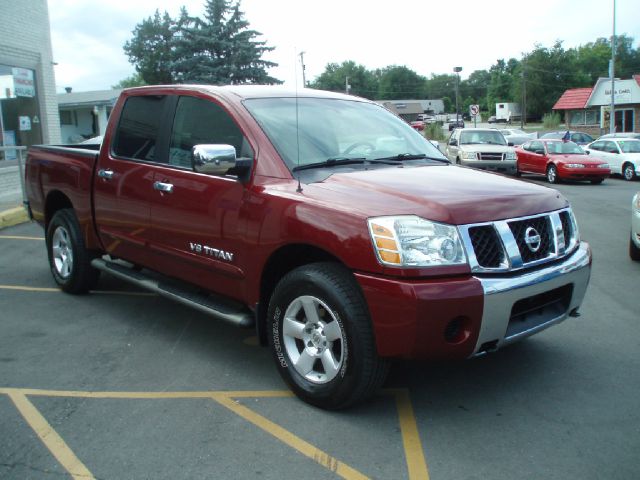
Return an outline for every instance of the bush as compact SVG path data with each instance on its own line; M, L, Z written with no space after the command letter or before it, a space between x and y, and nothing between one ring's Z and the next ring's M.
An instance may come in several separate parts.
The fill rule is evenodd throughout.
M427 139L432 140L439 141L443 141L447 139L443 131L441 122L435 122L425 126L424 134Z
M553 130L558 128L561 122L561 116L556 112L551 113L543 115L543 127L546 129Z

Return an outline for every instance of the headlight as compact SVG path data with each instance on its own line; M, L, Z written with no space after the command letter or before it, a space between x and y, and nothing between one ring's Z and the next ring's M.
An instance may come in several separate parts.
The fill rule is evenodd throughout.
M577 220L573 211L573 209L569 209L569 213L572 224L573 229L575 233L575 239L578 244L580 243L580 235Z
M569 164L564 164L564 167L567 168L584 168L584 166L583 164L575 163L567 163Z
M466 255L456 227L426 220L416 216L371 217L368 221L369 229L373 244L378 260L384 265L421 267L455 265L467 264Z
M462 158L468 160L475 160L477 157L476 153L474 152L463 151L462 154Z
M511 151L506 153L505 160L515 160L517 159L515 151Z
M639 213L640 211L640 192L638 192L634 197L632 205Z
M609 164L600 164L599 163L598 168L610 168Z

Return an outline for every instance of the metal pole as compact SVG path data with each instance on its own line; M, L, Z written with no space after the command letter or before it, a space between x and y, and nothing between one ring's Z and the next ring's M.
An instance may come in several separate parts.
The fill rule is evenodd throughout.
M303 84L303 88L306 88L305 66L304 61L304 54L305 53L304 51L299 53L302 67L302 74Z
M610 116L610 123L609 127L610 131L609 133L615 133L615 99L614 95L615 89L615 59L616 37L615 19L616 15L616 0L613 0L613 32L611 44L612 51L612 55L610 63L611 89Z
M24 172L23 163L22 152L24 149L24 147L20 148L16 148L17 152L20 181L21 188L22 194L23 205L26 205L27 199L25 184Z

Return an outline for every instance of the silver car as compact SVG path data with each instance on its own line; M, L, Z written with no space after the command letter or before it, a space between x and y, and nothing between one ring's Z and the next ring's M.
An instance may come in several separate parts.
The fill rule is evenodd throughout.
M515 150L510 146L501 132L497 129L464 128L453 131L447 143L445 154L451 162L461 165L513 175L517 175L516 155Z

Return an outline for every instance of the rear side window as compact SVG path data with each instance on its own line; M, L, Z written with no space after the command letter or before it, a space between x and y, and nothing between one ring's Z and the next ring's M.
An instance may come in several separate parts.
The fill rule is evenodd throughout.
M127 99L123 109L116 133L113 152L116 156L140 160L155 161L157 139L166 97L162 96L135 96Z

